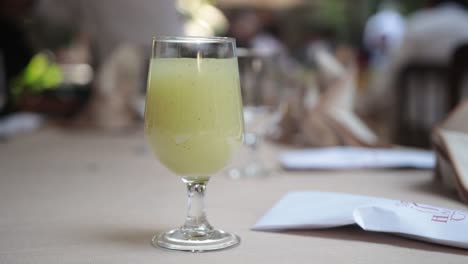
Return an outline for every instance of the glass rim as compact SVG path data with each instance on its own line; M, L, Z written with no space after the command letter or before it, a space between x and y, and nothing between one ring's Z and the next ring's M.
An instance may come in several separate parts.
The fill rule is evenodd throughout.
M215 37L193 36L167 36L164 35L160 36L152 36L153 42L179 43L235 43L235 38L229 37Z

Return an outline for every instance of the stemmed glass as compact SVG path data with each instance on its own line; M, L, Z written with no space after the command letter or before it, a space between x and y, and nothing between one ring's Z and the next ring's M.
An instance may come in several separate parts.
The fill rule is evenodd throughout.
M153 238L153 245L176 250L198 251L217 250L233 246L241 242L238 236L212 227L207 220L204 205L204 198L206 186L211 176L221 170L228 164L237 148L243 143L243 121L238 68L235 43L235 39L220 37L156 37L153 39L152 58L150 64L145 114L145 131L146 137L154 153L161 163L177 175L181 176L188 189L188 207L185 222L181 227L163 233Z
M259 152L265 137L272 128L277 116L277 109L280 103L280 96L278 86L280 81L276 58L273 54L268 55L245 49L239 49L239 62L242 96L244 105L243 112L245 124L245 135L244 144L248 155L243 155L234 167L227 171L228 176L234 179L246 177L248 178L268 176L271 171L260 158Z

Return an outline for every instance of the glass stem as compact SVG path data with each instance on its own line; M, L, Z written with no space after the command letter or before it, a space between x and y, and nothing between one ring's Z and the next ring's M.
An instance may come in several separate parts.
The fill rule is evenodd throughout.
M208 180L196 181L183 179L187 186L188 197L187 212L187 216L184 224L182 228L183 232L187 238L192 238L203 237L208 236L213 229L207 220L205 209L204 199L205 191Z
M252 133L246 133L245 136L245 142L247 145L249 149L250 161L248 164L259 164L260 162L258 155L258 152L259 144L262 139L258 134Z

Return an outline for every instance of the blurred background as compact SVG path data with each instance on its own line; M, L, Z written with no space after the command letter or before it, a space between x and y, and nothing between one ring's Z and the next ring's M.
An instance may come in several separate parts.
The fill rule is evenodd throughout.
M47 123L71 129L86 128L110 131L125 131L142 125L146 77L152 35L231 36L237 39L244 104L265 107L275 113L263 133L271 140L289 144L317 147L341 145L376 146L406 145L431 148L431 130L459 104L466 93L464 81L468 67L468 22L467 1L414 0L410 1L386 0L256 0L138 0L134 1L116 0L0 0L1 43L0 48L0 137L7 138L23 131L32 131Z

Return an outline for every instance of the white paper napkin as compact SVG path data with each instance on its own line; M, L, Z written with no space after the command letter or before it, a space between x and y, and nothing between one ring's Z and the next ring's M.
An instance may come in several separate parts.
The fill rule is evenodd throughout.
M468 212L437 207L423 204L380 198L337 193L313 192L293 192L287 194L254 225L253 230L263 230L318 229L336 227L356 224L366 231L385 232L395 234L429 242L468 249Z
M430 151L397 148L393 149L382 149L351 147L331 147L329 148L312 149L291 151L284 152L279 158L283 167L287 169L303 170L308 169L346 169L369 168L399 168L406 167L422 169L430 169L434 168L436 162L434 153Z

